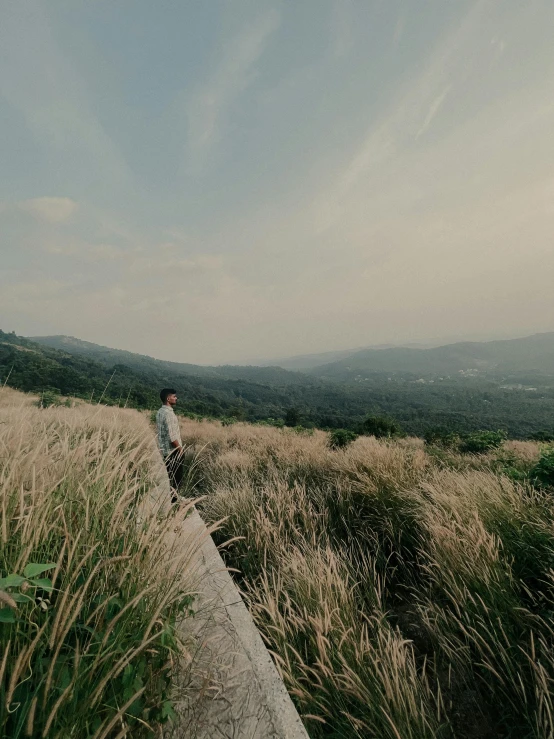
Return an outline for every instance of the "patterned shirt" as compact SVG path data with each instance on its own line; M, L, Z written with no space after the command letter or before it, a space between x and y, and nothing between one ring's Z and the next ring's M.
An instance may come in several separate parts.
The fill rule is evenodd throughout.
M167 457L175 448L171 442L178 441L181 446L181 441L180 430L178 420L173 410L170 406L164 405L157 411L156 417L158 441L158 445L163 457Z

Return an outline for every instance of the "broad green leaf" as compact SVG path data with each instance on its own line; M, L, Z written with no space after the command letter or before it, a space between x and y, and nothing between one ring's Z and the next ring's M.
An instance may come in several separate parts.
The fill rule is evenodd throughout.
M28 563L23 572L23 573L26 578L34 578L43 573L56 567L55 563L42 564L34 563Z
M26 578L15 574L11 574L6 577L0 579L0 589L4 589L8 587L18 587L25 582Z
M173 703L170 701L164 701L162 708L161 716L163 720L172 719L176 718L176 714L173 707Z
M29 596L25 594L15 592L11 592L10 595L16 603L23 603L31 601L33 601L33 597Z
M142 696L139 696L129 707L127 710L128 714L133 717L140 717L142 713L144 706L144 701Z
M0 611L0 623L15 623L16 619L15 615L10 608L2 608Z
M134 694L135 690L134 692L132 685L128 685L130 686L125 687L122 694L122 700L126 702L131 699Z
M148 664L147 660L143 658L137 663L136 668L137 675L141 678L143 677L146 672L146 671ZM142 686L138 686L137 689L140 687Z
M47 578L42 578L38 579L31 579L30 581L33 586L40 588L49 592L52 591L52 583L51 579Z
M64 665L61 670L58 676L58 683L59 687L63 690L68 687L71 682L71 676L68 667Z
M135 670L133 664L128 664L124 669L122 678L123 686L130 689L132 688L132 684L135 676ZM131 692L126 698L129 698L134 694Z
M96 716L93 721L92 724L92 734L95 736L100 729L102 725L102 719L100 716Z

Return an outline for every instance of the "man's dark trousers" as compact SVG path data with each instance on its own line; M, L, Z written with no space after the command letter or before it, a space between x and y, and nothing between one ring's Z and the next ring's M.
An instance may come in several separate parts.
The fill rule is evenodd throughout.
M165 463L171 488L172 498L172 503L177 502L178 498L177 494L180 488L184 474L184 465L182 456L177 449L165 458Z

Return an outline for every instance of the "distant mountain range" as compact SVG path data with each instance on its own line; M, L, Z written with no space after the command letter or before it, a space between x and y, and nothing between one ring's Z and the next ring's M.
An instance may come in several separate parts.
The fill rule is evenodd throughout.
M554 375L554 331L523 338L482 342L462 342L432 347L415 344L403 346L381 345L362 349L301 355L256 365L232 365L206 366L155 359L148 356L106 347L72 337L60 335L29 338L34 342L78 356L87 357L108 366L123 364L135 370L178 375L186 374L201 377L244 379L259 382L279 382L285 384L303 384L300 373L341 382L355 380L368 374L379 373L414 375L425 377L451 376L465 373L499 378L523 373L549 377Z
M485 342L462 342L431 348L396 347L385 349L364 349L338 360L311 368L309 372L314 376L336 380L347 381L373 373L410 374L425 377L449 376L464 373L500 379L520 374L554 377L554 331L517 339L501 340Z
M252 364L259 366L277 366L294 371L303 371L313 369L317 367L345 359L361 351L372 350L381 350L395 347L398 345L390 344L383 344L363 348L333 351L291 356L291 357L269 360L253 361ZM410 344L409 346L419 346Z

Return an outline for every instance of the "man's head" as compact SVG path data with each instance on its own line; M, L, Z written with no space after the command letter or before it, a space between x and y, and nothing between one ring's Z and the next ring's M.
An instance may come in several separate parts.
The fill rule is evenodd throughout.
M177 397L176 390L172 388L165 388L160 391L160 397L163 404L173 406L177 403Z

